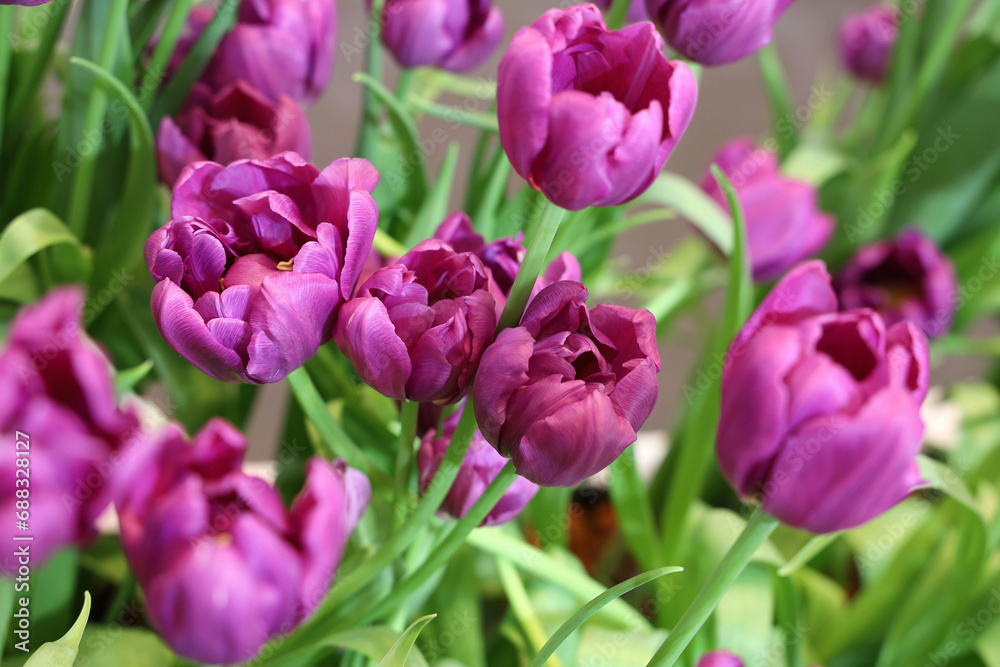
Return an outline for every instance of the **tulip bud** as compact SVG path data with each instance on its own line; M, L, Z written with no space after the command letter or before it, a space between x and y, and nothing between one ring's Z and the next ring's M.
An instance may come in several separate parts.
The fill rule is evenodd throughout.
M865 309L838 313L836 297L822 262L808 262L791 271L770 293L731 345L722 379L721 412L716 445L721 471L742 496L760 501L764 510L791 526L819 533L835 532L864 524L902 500L920 479L916 461L923 428L919 410L927 390L929 360L926 338L913 324L899 323L887 329L878 313Z
M359 289L356 297L345 305L340 315L336 332L337 344L352 363L362 380L388 397L422 402L455 403L464 396L484 349L493 341L497 320L488 271L473 253L458 253L449 245L435 239L426 239L401 258L397 264L377 270Z
M763 149L755 149L751 138L739 138L725 145L712 160L727 176L735 188L745 219L747 241L754 279L760 281L776 278L793 266L821 250L833 233L834 217L819 210L817 191L812 185L785 177L779 171L775 154ZM718 204L728 211L729 205L725 194L709 169L703 178L702 187Z
M698 662L696 667L744 667L744 662L737 656L726 651L715 651L704 654Z
M841 25L840 40L840 50L841 60L845 68L857 77L877 84L883 81L889 65L890 58L898 37L898 25L900 18L900 8L890 4L878 4L864 11L852 14L846 17Z
M223 38L204 71L201 80L213 90L221 90L235 81L242 80L275 103L279 103L284 94L298 102L309 103L317 97L330 79L333 65L337 24L335 0L246 0L241 3L236 24ZM174 69L183 60L213 16L215 10L202 4L192 10L172 62Z
M434 66L453 71L464 71L479 65L493 53L503 36L503 20L501 11L488 0L386 0L383 12L382 38L386 47L403 67Z
M651 413L658 394L656 375L660 368L653 315L647 311L604 305L589 310L586 305L587 291L583 284L565 281L544 288L528 306L519 327L503 330L484 355L473 388L475 413L483 435L503 456L512 458L518 474L542 486L572 486L610 465L636 438L636 433Z
M723 65L737 61L757 51L770 43L774 26L794 0L653 0L646 0L647 9L654 22L658 25L670 46L689 60L705 65Z
M211 665L247 662L274 636L287 633L309 616L327 592L347 542L370 498L368 478L339 461L329 462L316 457L308 462L304 489L287 511L276 490L264 481L241 472L246 440L234 427L218 418L209 422L189 443L178 426L171 426L148 446L147 462L118 508L123 548L146 596L149 619L169 646L181 656Z
M643 193L658 174L692 118L697 99L697 82L689 67L681 61L668 61L662 53L662 40L650 23L638 23L617 31L608 30L596 6L587 4L547 11L532 25L519 29L499 65L497 107L501 142L516 172L555 204L569 210L626 203Z
M213 162L198 162L184 169L174 188L171 208L172 220L150 237L145 248L146 263L157 284L152 293L152 309L162 335L179 353L208 374L224 381L263 383L279 381L306 361L330 338L340 304L350 297L372 244L379 214L371 193L378 181L378 172L363 159L340 159L321 172L291 151L264 161L244 160L225 167Z
M77 287L55 289L36 304L22 309L11 324L0 358L0 432L6 444L0 457L0 504L7 518L2 533L9 544L22 544L13 539L31 535L31 567L38 568L59 548L84 544L95 535L94 523L129 478L119 469L129 440L140 428L135 408L118 409L110 363L94 342L85 335L81 319L85 295ZM9 554L0 560L0 571L14 575L19 569L18 557Z
M168 117L162 119L157 136L157 154L160 177L171 188L185 166L193 162L209 160L226 165L241 159L266 159L286 151L295 151L308 161L311 150L311 135L309 123L304 113L291 98L282 95L277 105L240 80L213 95L205 84L197 83L185 108L175 121Z
M483 437L477 428L457 476L441 506L442 511L458 520L464 516L496 477L507 462ZM461 408L445 420L440 438L436 434L436 429L428 430L422 440L417 453L417 464L421 494L426 492L438 470L462 414ZM538 486L519 476L508 489L480 525L485 526L505 523L517 517L538 491Z
M878 311L887 326L903 321L911 321L930 338L939 337L948 331L957 307L957 281L954 267L951 261L934 243L914 227L901 233L896 239L879 242L860 248L835 279L834 284L842 309L869 308Z

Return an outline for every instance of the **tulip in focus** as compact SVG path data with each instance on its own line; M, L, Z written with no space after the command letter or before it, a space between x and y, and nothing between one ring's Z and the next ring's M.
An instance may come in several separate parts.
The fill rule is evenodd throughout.
M722 380L721 413L716 445L721 470L728 481L744 497L760 500L764 510L791 526L822 534L856 527L886 511L908 495L920 479L916 460L924 427L919 412L928 388L928 341L914 324L902 322L887 328L880 315L866 308L837 313L837 300L823 263L815 261L800 265L780 281L749 320L730 347Z
M956 274L952 262L934 243L914 227L902 232L896 239L878 242L861 248L835 278L834 283L842 309L869 308L878 311L888 326L905 320L915 324L930 338L936 338L947 332L956 311L958 295Z
M862 12L849 15L842 23L840 35L840 52L841 60L846 69L859 78L877 84L883 81L889 65L890 58L898 37L898 25L900 18L900 11L897 6L889 4L878 4Z
M507 462L483 437L477 428L455 480L442 504L442 511L459 520L465 515L499 473ZM417 453L417 465L421 493L425 492L430 485L442 461L463 411L459 410L444 421L441 437L437 436L435 429L428 430L423 437ZM517 517L538 491L538 486L519 476L503 495L480 525L485 526L505 523Z
M690 123L697 100L697 82L689 67L681 61L668 61L662 53L662 40L650 23L638 23L617 31L608 30L598 9L591 3L547 11L535 23L518 31L499 65L497 107L501 142L516 172L556 205L569 210L623 204L642 194L654 180Z
M755 148L752 139L743 137L726 144L712 160L727 176L735 188L745 219L747 241L754 279L760 281L774 279L801 261L814 255L824 247L832 234L835 224L834 217L819 210L817 190L810 184L785 177L779 172L777 159L773 152ZM703 178L702 187L727 212L729 207L725 194L709 169Z
M157 136L157 154L160 177L167 186L173 186L184 167L193 162L209 160L226 165L241 159L266 159L283 152L294 151L308 161L311 151L311 135L309 123L304 113L291 98L282 95L276 105L241 80L213 95L203 83L196 84L186 107L175 121L168 116L162 119Z
M771 43L773 28L794 0L645 0L649 15L660 28L668 44L687 59L705 65L715 66L736 62Z
M223 38L200 78L211 90L220 91L236 81L242 80L276 104L280 104L281 96L285 95L300 103L310 103L320 94L329 81L333 66L337 25L335 0L246 0L240 4L236 25ZM212 18L214 10L206 5L199 5L190 12L186 28L173 59L174 66L181 62Z
M581 284L564 280L543 289L527 307L519 327L503 330L483 356L473 389L474 408L483 435L503 456L512 458L518 474L541 486L572 486L610 465L636 438L636 433L652 412L658 393L656 376L661 366L656 344L655 320L649 311L602 305L588 310L586 288Z
M329 462L316 457L307 462L305 487L287 511L274 487L241 471L245 447L245 437L226 421L214 418L189 443L178 426L170 426L149 447L147 463L118 509L123 547L147 599L147 610L154 627L177 654L208 664L241 663L252 658L269 638L289 632L311 614L328 590L348 540L368 502L371 488L366 476L339 461Z
M179 353L208 374L224 381L262 383L278 381L310 359L332 335L337 310L351 295L371 247L378 220L378 210L371 193L378 181L378 171L366 160L345 158L333 162L321 172L291 151L264 161L244 160L225 167L212 161L192 164L183 171L173 191L170 221L148 239L145 250L146 263L157 284L152 294L152 310L162 335Z
M36 570L59 548L84 544L96 534L94 523L103 510L115 499L128 475L123 473L124 451L141 427L133 406L121 410L117 404L110 362L83 331L82 316L85 295L76 287L55 289L35 305L23 309L11 325L0 359L0 431L6 444L0 463L0 504L7 518L2 532L9 545L16 536L30 536L30 566ZM8 575L18 572L18 558L8 554L0 560L0 570ZM23 529L14 521L24 511Z
M493 340L497 319L490 277L482 263L473 253L458 253L448 244L435 239L428 239L420 243L394 265L378 270L360 287L356 296L343 307L338 320L336 341L363 381L388 397L422 402L455 403L465 395L483 352Z
M503 35L503 19L500 9L492 5L491 0L386 0L383 12L382 38L386 47L403 67L434 66L457 72L468 70L480 64L494 52Z

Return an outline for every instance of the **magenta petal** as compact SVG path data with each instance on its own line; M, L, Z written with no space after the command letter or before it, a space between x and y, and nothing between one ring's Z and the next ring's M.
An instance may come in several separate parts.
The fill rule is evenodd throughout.
M534 338L524 327L503 330L483 354L480 364L480 371L475 377L473 391L473 402L479 427L484 437L495 447L499 446L501 429L508 417L507 404L515 389L526 384L529 363L534 347Z
M344 300L349 299L352 294L363 269L378 226L379 214L377 205L373 197L364 188L355 188L350 191L347 215L347 227L348 233L343 268L340 278L341 289Z
M465 71L473 68L485 61L496 49L503 37L504 25L502 13L498 7L490 7L485 21L468 35L465 41L458 45L441 63L442 68L457 72Z
M354 298L345 304L338 319L337 332L337 344L352 363L362 380L389 398L405 399L405 385L411 373L411 363L406 347L397 335L384 304L376 298Z
M156 137L157 161L161 179L169 186L173 186L185 166L194 162L205 160L206 156L184 135L174 121L168 117L163 117Z
M533 162L545 146L549 130L549 109L551 97L552 58L548 42L533 27L524 27L517 32L499 66L497 92L497 106L501 140L515 171L525 179L530 179Z

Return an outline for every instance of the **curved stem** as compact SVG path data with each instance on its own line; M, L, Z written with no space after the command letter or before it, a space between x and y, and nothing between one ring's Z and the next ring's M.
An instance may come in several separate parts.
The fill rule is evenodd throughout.
M419 409L420 403L413 401L404 401L401 407L401 427L396 460L394 506L396 510L393 522L395 528L402 523L402 516L408 498L413 458L413 442L416 436Z
M502 314L497 331L514 326L519 323L536 281L541 271L556 233L564 215L565 210L546 200L528 246L525 258L522 263Z
M778 520L758 509L751 518L740 535L666 639L646 667L672 667L717 606L719 602L749 563L757 549L763 544L779 524Z

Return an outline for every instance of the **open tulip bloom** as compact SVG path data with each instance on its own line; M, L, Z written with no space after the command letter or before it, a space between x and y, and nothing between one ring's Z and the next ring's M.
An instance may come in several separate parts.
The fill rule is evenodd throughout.
M860 7L789 0L602 0L535 7L520 0L127 0L0 0L0 516L4 667L210 667L596 666L633 667L997 667L1000 542L1000 346L995 331L1000 312L1000 0L893 2ZM727 89L725 76L761 75ZM814 64L819 75L808 89L800 78Z

